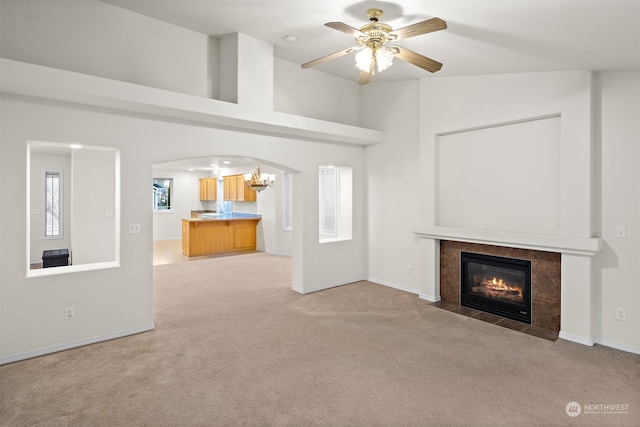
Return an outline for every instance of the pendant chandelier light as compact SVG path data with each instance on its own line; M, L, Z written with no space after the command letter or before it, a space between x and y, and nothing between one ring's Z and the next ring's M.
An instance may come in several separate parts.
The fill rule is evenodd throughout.
M275 174L269 174L261 172L260 166L258 163L256 170L251 174L244 174L245 184L248 187L258 192L263 190L268 187L273 187L275 182Z

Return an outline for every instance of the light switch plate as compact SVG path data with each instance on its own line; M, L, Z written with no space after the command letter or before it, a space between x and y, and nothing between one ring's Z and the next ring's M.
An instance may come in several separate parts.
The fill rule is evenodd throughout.
M616 238L626 238L626 226L616 226Z

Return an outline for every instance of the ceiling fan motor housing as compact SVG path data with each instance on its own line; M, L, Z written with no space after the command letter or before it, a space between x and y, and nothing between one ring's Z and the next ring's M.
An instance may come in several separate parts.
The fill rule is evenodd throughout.
M383 12L379 9L370 9L366 11L371 22L361 27L359 31L368 35L368 38L360 37L356 37L356 42L362 46L367 46L375 50L388 41L387 34L393 30L392 27L386 24L379 22L379 20L382 16Z
M373 8L367 10L367 15L370 21L375 22L379 21L383 14L382 10Z

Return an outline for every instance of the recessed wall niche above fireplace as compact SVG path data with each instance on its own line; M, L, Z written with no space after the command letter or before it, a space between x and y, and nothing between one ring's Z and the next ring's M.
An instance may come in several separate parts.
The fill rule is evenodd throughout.
M477 309L511 319L526 323L531 325L531 261L466 252L461 252L460 305Z

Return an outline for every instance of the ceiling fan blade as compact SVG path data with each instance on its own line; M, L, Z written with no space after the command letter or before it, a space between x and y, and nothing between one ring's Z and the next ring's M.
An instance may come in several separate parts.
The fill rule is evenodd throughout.
M439 18L435 17L428 20L422 21L396 30L389 33L388 38L390 40L398 40L416 36L448 28L446 22Z
M331 22L324 24L326 26L352 36L356 38L361 38L368 39L369 37L368 35L355 28L341 22Z
M394 52L396 57L412 64L427 71L434 73L440 70L443 64L439 62L419 54L408 49L397 46L391 48Z
M303 64L302 63L301 68L309 68L316 65L342 56L350 53L357 49L356 47L351 47L344 50L330 54L325 56Z
M360 76L358 82L360 85L364 85L369 83L371 80L372 75L371 73L363 72L361 70Z
M376 61L375 56L372 56L370 64L369 72L361 71L358 82L360 85L364 85L369 83L374 73Z

